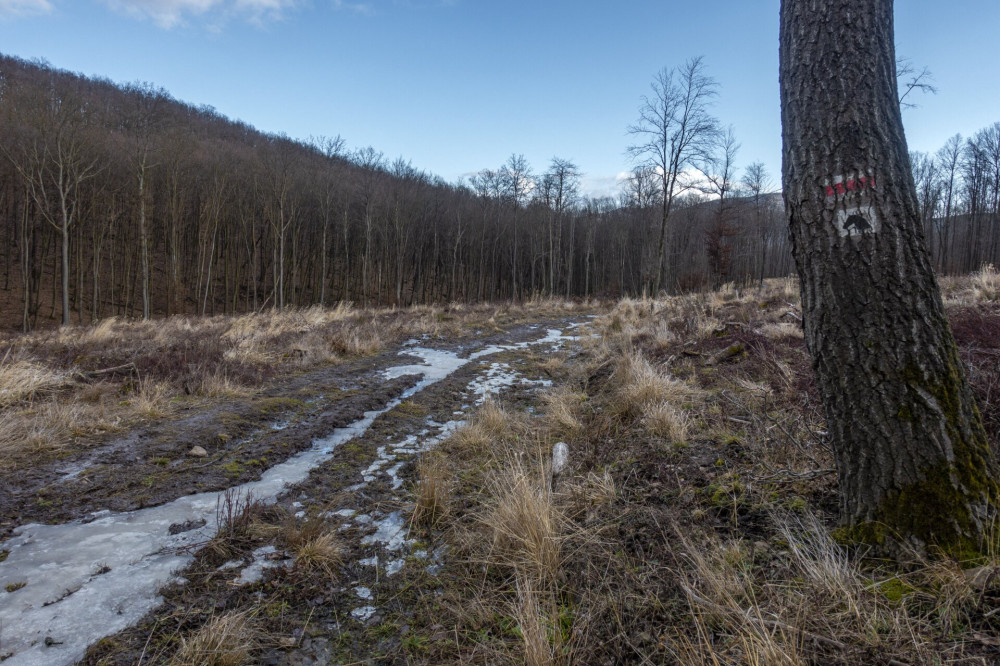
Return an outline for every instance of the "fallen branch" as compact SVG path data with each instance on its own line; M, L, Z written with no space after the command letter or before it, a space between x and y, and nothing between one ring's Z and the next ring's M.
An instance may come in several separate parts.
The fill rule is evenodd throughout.
M831 468L820 469L800 472L796 472L789 470L781 470L777 472L763 476L754 477L754 482L781 483L792 483L800 481L810 480L831 474L836 473L836 469Z
M138 369L134 362L130 362L122 365L99 370L87 371L78 371L74 373L78 378L85 380L90 380L104 375L113 374L127 369L130 370L130 374L134 374L138 375Z
M787 316L791 316L796 320L802 322L802 317L797 313L796 313L794 309L790 309L783 313L779 318L783 318Z

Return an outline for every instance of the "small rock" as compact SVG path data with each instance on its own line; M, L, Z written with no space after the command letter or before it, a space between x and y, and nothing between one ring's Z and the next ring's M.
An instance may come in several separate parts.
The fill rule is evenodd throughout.
M970 586L974 589L984 591L990 587L992 582L996 579L1000 580L1000 567L994 566L982 566L977 568L965 570L964 574Z
M552 472L553 476L556 476L563 472L568 463L569 455L568 445L564 442L558 442L553 446L552 461Z
M194 446L188 453L189 456L196 457L200 458L207 457L208 453L203 447L199 446Z
M175 523L170 525L168 532L170 535L174 535L200 528L206 526L206 519L200 519L198 520L188 520L181 523Z

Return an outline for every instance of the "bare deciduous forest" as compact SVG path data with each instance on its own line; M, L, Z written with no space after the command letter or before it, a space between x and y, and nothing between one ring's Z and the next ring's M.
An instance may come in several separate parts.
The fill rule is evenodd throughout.
M6 56L0 62L0 147L0 223L4 240L0 271L5 326L29 329L50 321L83 323L114 315L215 314L346 301L368 306L444 302L477 302L554 295L569 297L640 295L657 285L657 242L666 247L662 288L682 292L732 281L742 285L793 271L782 212L774 181L758 162L737 179L734 166L736 139L705 112L713 127L674 164L669 153L653 160L639 159L617 198L585 198L580 193L581 174L571 160L555 158L538 172L519 155L454 185L420 171L403 158L391 160L372 147L349 151L340 137L303 143L263 133L205 107L192 108L149 84L121 86ZM912 155L927 236L940 272L966 272L1000 259L1000 127L998 123L965 140L956 135L937 155ZM713 95L716 87L693 60L674 82L663 72L652 90L662 92L696 68ZM643 158L644 121L658 100L655 94L630 132L640 140L630 150ZM698 188L675 178L687 169L701 174Z

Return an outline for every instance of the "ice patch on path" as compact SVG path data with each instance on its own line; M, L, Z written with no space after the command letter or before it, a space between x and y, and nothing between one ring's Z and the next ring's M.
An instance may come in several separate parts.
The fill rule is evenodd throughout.
M251 564L244 568L239 577L232 581L233 585L240 586L260 581L263 577L265 569L291 565L291 560L285 557L280 560L274 560L269 557L277 552L274 546L269 545L254 550L252 554L253 560Z
M102 514L89 522L75 521L60 525L25 525L15 529L14 536L0 546L10 554L0 565L0 588L26 583L14 592L0 592L0 653L7 656L3 666L69 666L84 656L87 646L103 637L125 629L162 602L157 590L175 578L174 572L192 562L192 552L217 533L216 507L222 492L212 492L182 497L166 504L130 512ZM388 379L411 375L421 376L420 381L380 409L369 411L360 420L313 442L312 447L267 470L260 479L229 490L244 496L249 493L263 502L274 502L287 485L299 483L339 445L364 433L377 417L475 359L507 350L522 349L530 345L557 343L562 336L558 330L549 330L545 338L510 345L489 347L462 358L453 352L409 346L401 354L418 357L422 362L389 368L383 375ZM376 534L367 537L391 550L398 550L406 539L402 516L397 511L378 523ZM171 535L168 530L172 524L205 521L202 527ZM367 606L351 612L359 619L369 619L376 609Z
M538 380L532 380L520 377L516 370L504 363L491 363L484 376L478 377L470 383L468 389L476 396L475 405L481 405L489 395L497 394L502 389L512 386L516 381L524 385L551 386L552 382L546 379Z
M346 518L351 518L358 512L354 509L344 508L328 514L329 515Z
M371 618L376 613L376 609L372 606L363 606L365 607L356 608L351 611L351 616L360 622L364 622Z
M394 511L381 520L374 522L377 528L375 533L362 538L361 545L382 545L386 550L393 551L398 550L405 542L406 533L405 526L405 521L400 511Z

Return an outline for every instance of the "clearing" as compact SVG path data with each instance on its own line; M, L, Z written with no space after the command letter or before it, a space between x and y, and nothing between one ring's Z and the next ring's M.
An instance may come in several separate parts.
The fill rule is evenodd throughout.
M113 320L89 327L6 337L0 373L0 659L6 664L291 664L378 663L989 664L1000 660L1000 556L981 562L881 562L836 539L837 484L801 333L795 282L781 279L753 289L608 304L543 301L511 306L365 311L342 308L142 323ZM945 282L949 313L994 444L1000 427L1000 277L988 269L973 277Z

